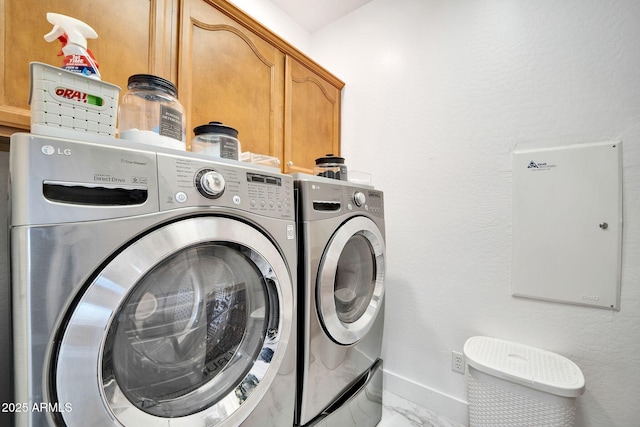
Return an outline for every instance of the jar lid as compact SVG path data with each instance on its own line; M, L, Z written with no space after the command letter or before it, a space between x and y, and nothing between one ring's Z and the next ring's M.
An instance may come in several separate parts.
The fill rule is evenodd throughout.
M158 76L146 74L136 74L129 77L128 82L128 86L129 90L133 85L138 85L159 88L169 92L172 96L177 97L177 89L175 85L170 81Z
M345 160L343 157L335 156L333 154L329 153L324 157L319 158L315 160L316 164L317 165L333 163L336 164L344 164Z
M238 135L238 131L231 127L225 125L220 122L216 121L212 121L207 124L198 126L194 128L194 135L209 134L213 133L216 134L221 134L228 135L237 139Z

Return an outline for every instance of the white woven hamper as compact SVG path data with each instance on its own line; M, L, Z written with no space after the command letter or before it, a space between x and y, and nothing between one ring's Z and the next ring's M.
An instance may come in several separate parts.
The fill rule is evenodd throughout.
M569 359L551 352L494 338L478 336L468 339L464 346L464 353L467 365L469 412L470 427L573 427L575 418L575 399L585 391L585 379L579 367Z

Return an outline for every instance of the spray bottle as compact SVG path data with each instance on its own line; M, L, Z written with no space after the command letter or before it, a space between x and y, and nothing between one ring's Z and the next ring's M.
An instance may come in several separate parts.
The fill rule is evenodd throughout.
M92 53L87 47L87 38L98 38L97 33L87 24L77 19L65 15L53 13L47 13L47 20L54 25L52 31L44 36L45 40L51 42L57 39L62 43L62 48L58 56L64 56L62 68L66 70L100 80L100 74L98 70L98 64Z

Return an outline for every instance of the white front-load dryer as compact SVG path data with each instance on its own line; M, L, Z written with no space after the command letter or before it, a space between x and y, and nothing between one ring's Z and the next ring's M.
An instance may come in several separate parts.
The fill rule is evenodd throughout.
M15 401L22 405L15 415L16 426L121 427L287 426L293 423L295 377L296 242L292 178L269 168L260 168L232 161L218 161L198 155L112 140L112 144L88 143L16 133L11 139L11 250L15 377Z
M299 233L299 289L298 384L296 414L296 426L373 427L381 418L382 372L381 350L384 320L385 233L383 192L367 186L355 185L348 182L320 177L299 174L294 175Z

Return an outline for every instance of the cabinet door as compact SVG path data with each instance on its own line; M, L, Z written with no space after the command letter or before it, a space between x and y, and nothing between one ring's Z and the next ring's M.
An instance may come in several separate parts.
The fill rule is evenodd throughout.
M164 73L163 68L172 61L164 52L176 52L167 48L164 34L171 34L165 26L177 21L172 5L173 0L117 0L103 1L69 0L0 0L1 23L0 30L3 45L0 51L0 135L7 135L19 129L28 130L30 125L28 100L30 89L29 62L34 61L60 66L63 58L56 56L60 50L60 42L47 43L43 37L54 27L47 21L46 12L52 12L71 16L87 23L98 33L99 38L88 40L88 46L97 58L103 81L119 85L124 92L129 75L140 73Z
M238 130L242 150L282 158L283 97L284 85L284 53L232 17L213 1L201 0L182 0L182 24L179 42L179 97L187 113L188 139L193 136L192 128L213 121L219 121Z
M285 172L290 173L300 172L307 173L312 173L316 158L322 157L328 154L340 155L340 106L341 88L336 87L317 73L311 70L292 57L286 57L285 128L285 142L284 155Z

